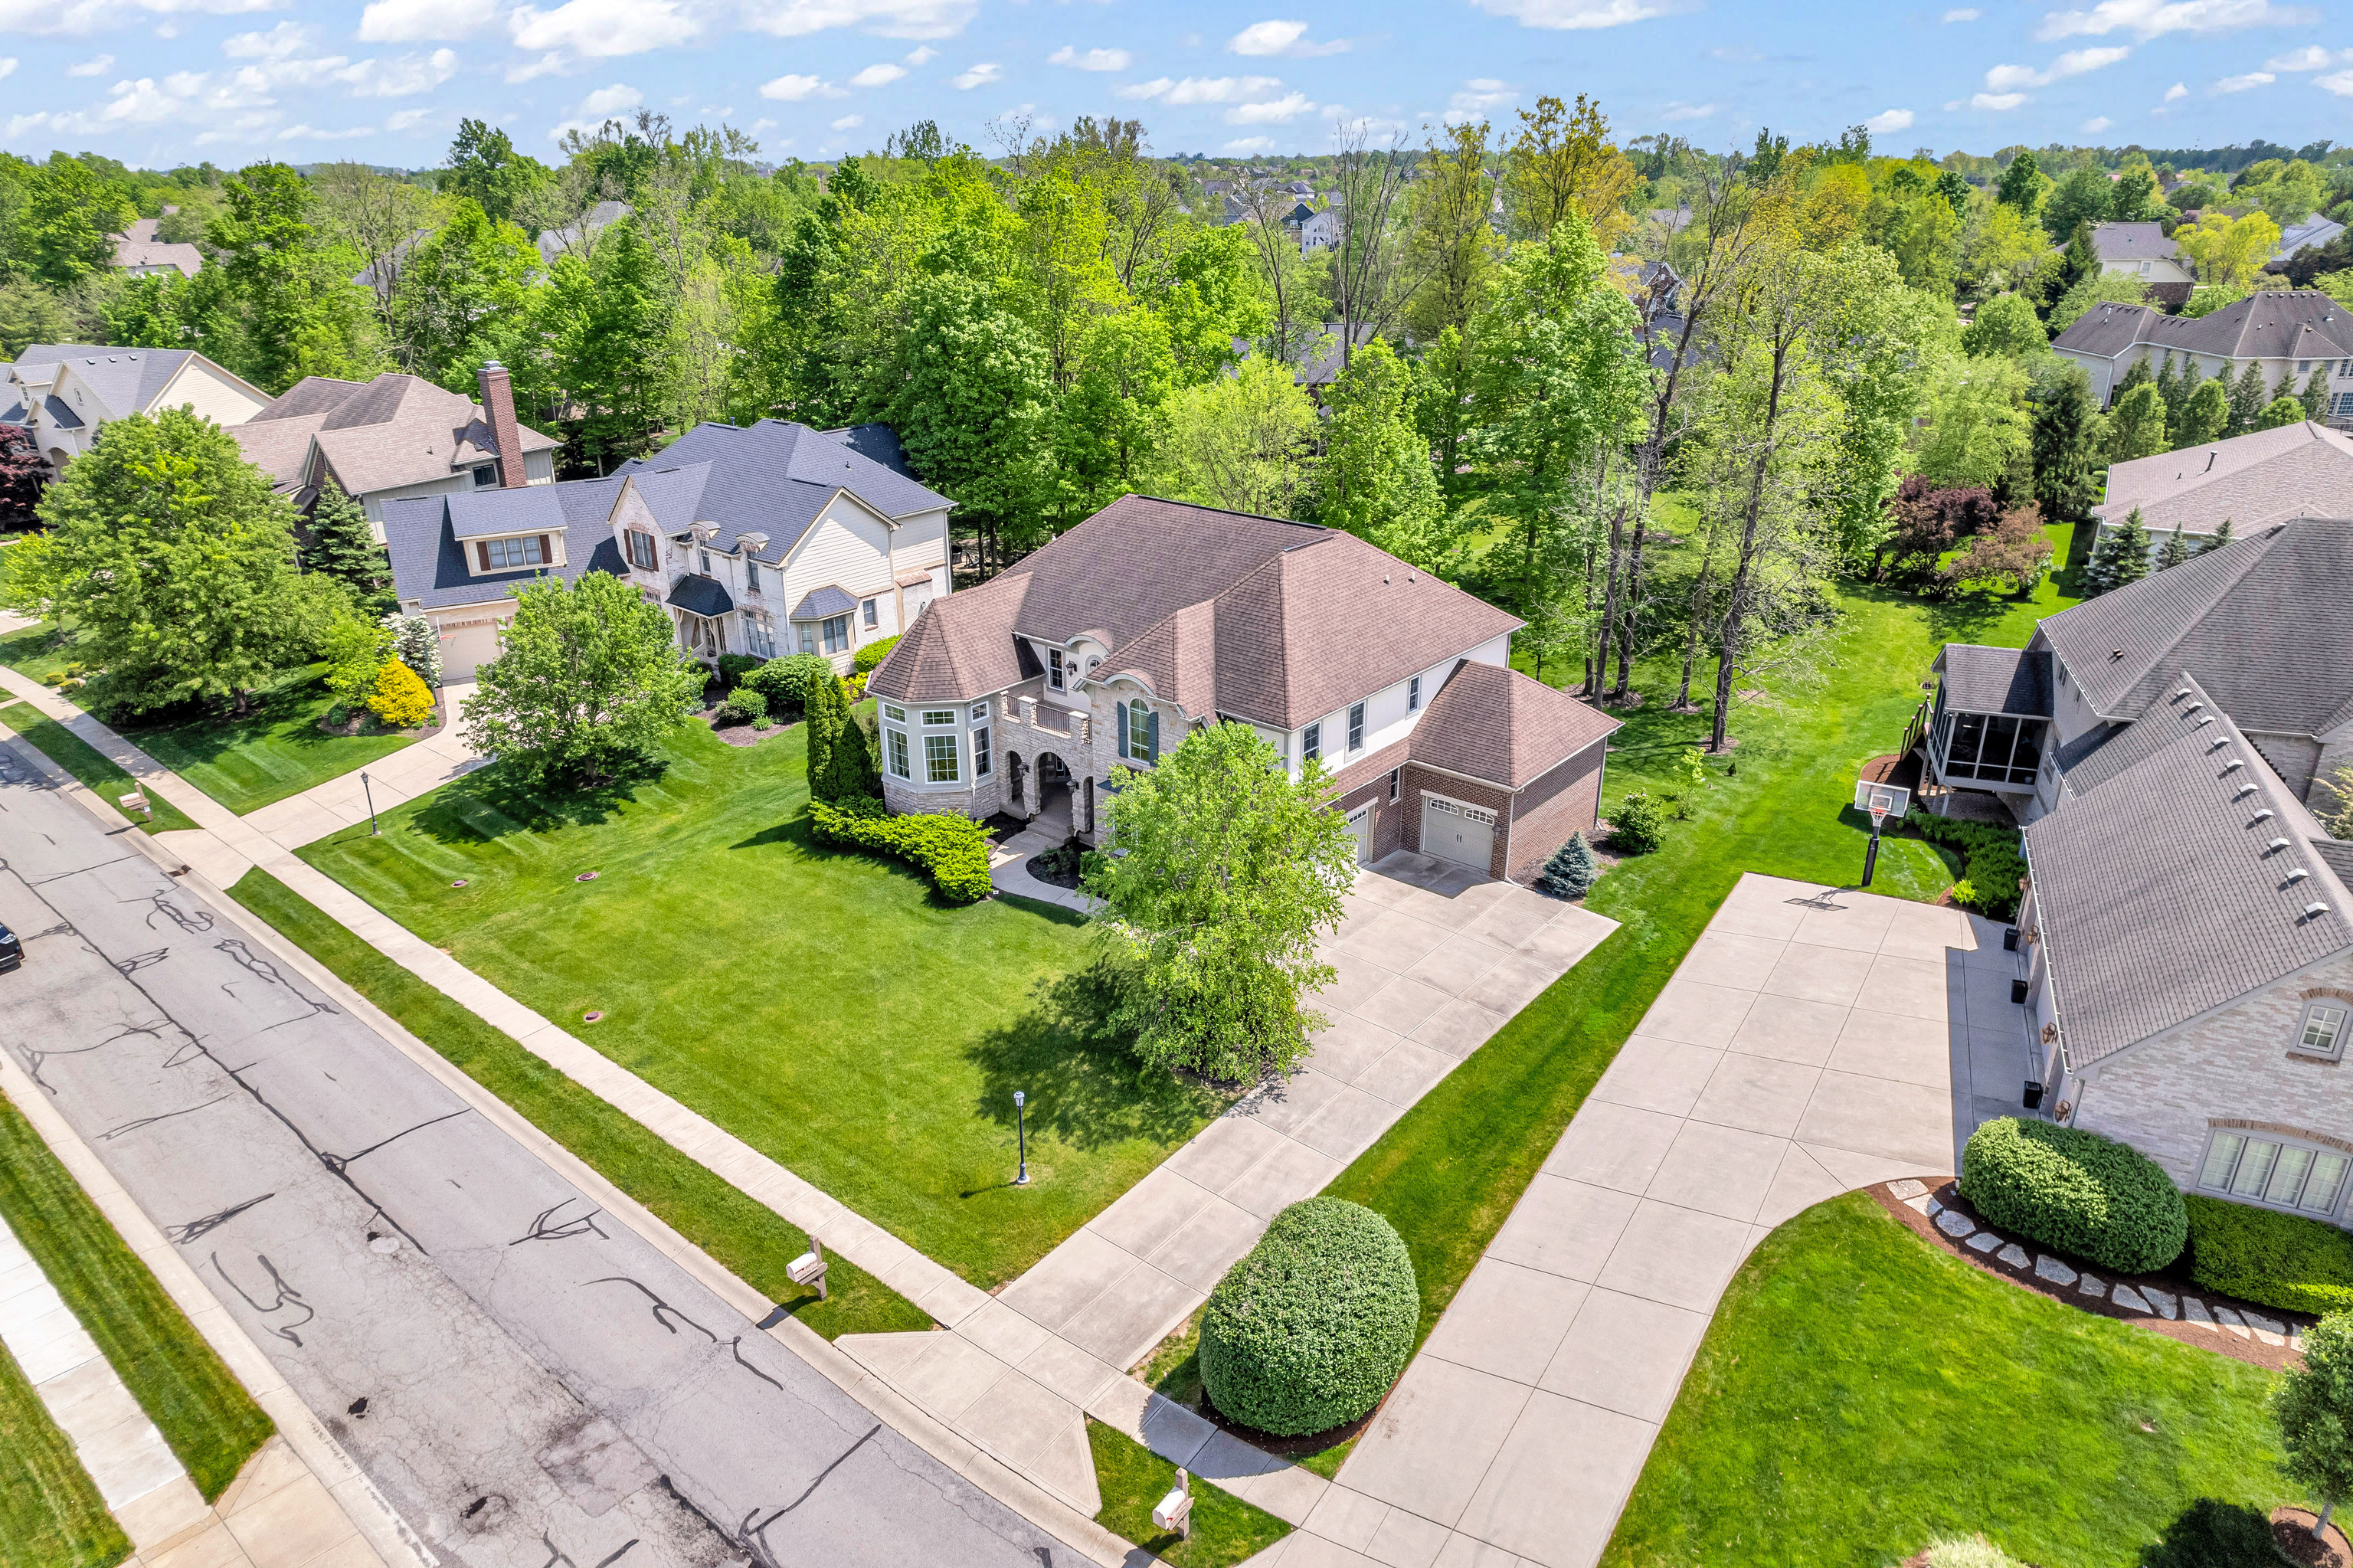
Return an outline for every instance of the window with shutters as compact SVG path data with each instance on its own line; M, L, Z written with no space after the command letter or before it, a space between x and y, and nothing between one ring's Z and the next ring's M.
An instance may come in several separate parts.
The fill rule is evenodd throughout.
M515 569L545 564L546 553L538 535L530 535L525 537L491 540L480 543L480 555L485 570Z
M2263 1131L2219 1128L2212 1129L2200 1170L2199 1188L2208 1193L2266 1206L2318 1215L2334 1215L2344 1193L2348 1171L2353 1161L2343 1150Z
M958 749L955 735L928 735L924 738L928 781L934 783L951 783L958 781Z
M1128 706L1128 738L1127 756L1134 760L1150 760L1151 710L1144 703L1133 703Z
M632 567L640 570L652 571L657 569L658 564L655 541L651 535L637 530L627 530L624 535L629 561Z

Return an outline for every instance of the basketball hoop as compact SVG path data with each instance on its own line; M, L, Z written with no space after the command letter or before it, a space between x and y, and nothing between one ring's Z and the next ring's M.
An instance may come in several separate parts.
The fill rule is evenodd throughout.
M1868 887L1872 883L1882 830L1887 818L1892 815L1900 817L1908 804L1909 791L1901 787L1862 779L1856 784L1854 801L1856 808L1869 815L1872 826L1872 835L1867 847L1862 886Z

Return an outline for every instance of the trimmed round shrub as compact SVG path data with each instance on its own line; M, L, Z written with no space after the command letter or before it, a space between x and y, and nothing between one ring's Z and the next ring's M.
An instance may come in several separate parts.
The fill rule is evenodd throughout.
M835 678L828 660L818 654L795 654L767 662L744 674L740 684L762 693L772 714L790 709L806 713L823 682Z
M869 673L880 665L900 641L900 636L894 636L867 643L859 648L853 657L853 674L863 675Z
M2129 1146L2088 1131L2012 1117L1988 1121L1972 1133L1963 1152L1960 1192L1986 1222L2125 1275L2162 1269L2180 1255L2189 1227L2183 1197L2159 1166Z
M1664 815L1660 804L1645 791L1636 790L1625 795L1619 811L1611 818L1611 845L1627 853L1653 853L1663 844Z
M1200 1320L1199 1363L1206 1393L1218 1411L1231 1419L1280 1436L1317 1433L1354 1420L1373 1409L1402 1373L1413 1348L1420 1307L1415 1273L1405 1244L1393 1226L1375 1211L1344 1200L1319 1196L1291 1205L1277 1215L1254 1248L1230 1269L1209 1296Z

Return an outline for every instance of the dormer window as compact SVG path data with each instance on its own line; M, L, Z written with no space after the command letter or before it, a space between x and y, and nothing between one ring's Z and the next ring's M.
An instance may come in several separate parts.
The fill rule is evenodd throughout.
M1048 682L1050 689L1058 692L1066 690L1064 658L1062 652L1058 649L1049 649Z
M623 533L630 566L638 569L650 572L658 569L657 548L653 535L631 528Z
M759 562L747 556L744 565L746 591L754 593L761 592L761 582Z
M473 482L476 488L485 488L494 486L499 482L495 464L481 464L472 470Z
M477 544L481 570L488 571L520 569L547 564L549 557L547 539L543 534L512 538L485 540Z

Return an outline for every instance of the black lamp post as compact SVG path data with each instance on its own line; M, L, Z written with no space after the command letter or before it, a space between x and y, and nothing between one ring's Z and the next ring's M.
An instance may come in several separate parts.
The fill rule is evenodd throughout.
M372 835L380 837L380 830L372 799L372 788L368 774L363 770L361 777L371 817Z
M1015 1185L1025 1185L1029 1183L1026 1161L1026 1114L1024 1110L1026 1097L1023 1091L1015 1091L1013 1097L1017 1111L1017 1124L1019 1151L1018 1167Z

